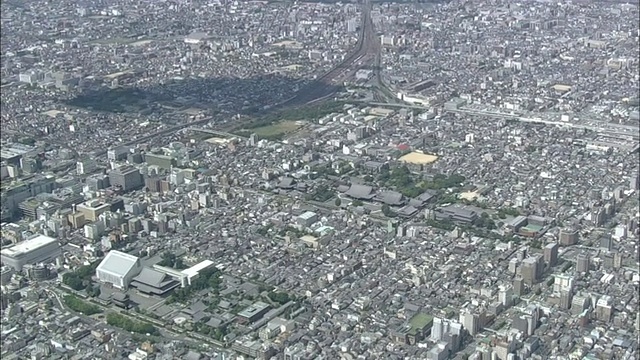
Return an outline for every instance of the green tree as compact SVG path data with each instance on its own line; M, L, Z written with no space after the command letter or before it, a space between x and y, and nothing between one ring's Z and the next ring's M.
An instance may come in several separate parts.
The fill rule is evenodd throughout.
M86 292L88 296L93 297L99 297L101 294L101 290L100 286L94 286L90 284L88 284L86 288Z
M83 290L85 288L84 281L75 273L67 273L63 275L63 279L62 282L74 290L79 291Z
M395 215L395 214L388 205L384 204L381 209L383 214L388 217L394 217Z
M75 311L83 314L88 316L96 314L102 312L100 308L94 305L88 303L81 300L75 296L71 295L67 295L62 298L66 306Z
M335 202L335 206L340 207L341 205L341 200L340 198L336 198Z
M180 270L188 268L187 267L185 263L184 263L182 258L178 258L175 254L169 251L166 251L162 256L162 260L157 264L161 266L169 267Z
M115 313L109 313L107 316L107 322L109 325L117 327L130 332L133 332L142 334L159 335L158 330L152 325L146 322L134 321L125 316Z
M291 296L286 293L282 292L269 292L268 297L273 301L280 304L281 305L283 305L294 299Z
M355 207L359 207L364 205L362 201L357 199L353 201L351 205Z

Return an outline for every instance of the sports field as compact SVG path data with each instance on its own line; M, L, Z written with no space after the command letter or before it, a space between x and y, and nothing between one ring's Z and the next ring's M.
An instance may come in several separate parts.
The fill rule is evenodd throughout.
M438 156L426 154L414 151L401 157L399 160L406 163L417 165L423 165L430 164L438 160Z

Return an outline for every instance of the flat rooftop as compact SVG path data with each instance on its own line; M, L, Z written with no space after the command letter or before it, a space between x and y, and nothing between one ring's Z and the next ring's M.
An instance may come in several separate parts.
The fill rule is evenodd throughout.
M20 144L13 143L9 144L3 145L0 151L0 159L10 159L19 156L23 155L35 149L36 148L31 146Z
M59 240L44 235L40 235L30 239L26 240L10 247L1 250L1 254L5 256L12 257L16 257L25 254L29 252L57 242Z
M245 309L239 313L238 312L238 316L249 318L269 307L269 305L263 302L259 301Z
M201 271L210 267L214 265L214 262L210 260L205 260L189 268L182 271L182 275L183 274L189 277L192 277L196 275Z
M414 316L413 316L409 322L410 327L411 325L411 329L408 333L413 334L417 333L418 329L421 329L430 325L433 321L433 317L427 314L423 313L419 313Z
M300 215L299 218L306 220L308 220L317 215L315 212L310 211L306 211L306 212Z

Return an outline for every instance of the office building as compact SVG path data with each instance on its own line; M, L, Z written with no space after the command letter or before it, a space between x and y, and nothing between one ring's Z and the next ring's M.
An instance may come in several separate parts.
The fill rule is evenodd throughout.
M589 272L590 264L590 260L588 256L586 255L581 254L577 256L576 265L576 271L580 273L585 273Z
M553 289L553 293L557 295L561 293L564 290L573 289L573 284L574 280L572 276L570 276L559 274L555 274L554 277Z
M577 230L571 229L562 229L559 234L559 241L560 245L565 246L569 246L577 244L579 239L579 234Z
M125 160L130 151L128 147L122 146L118 146L107 151L107 157L110 162Z
M523 260L521 270L521 275L525 283L529 285L535 284L540 278L542 274L543 266L542 258L538 256L532 256Z
M91 176L85 181L86 186L86 190L91 191L97 191L99 190L108 188L110 185L109 178L107 175L103 174L98 174L96 175Z
M435 341L439 341L442 340L443 336L448 330L449 324L447 320L436 317L433 319L433 323L431 331L431 339Z
M559 247L557 243L550 243L545 246L544 251L544 260L548 267L553 267L557 265L558 257L558 253Z
M92 159L82 159L76 163L76 171L78 175L82 175L89 174L93 172L97 169L97 163Z
M76 205L76 210L84 216L84 220L94 222L98 220L101 214L111 210L111 204L103 202L97 199L95 199Z
M560 300L559 305L561 309L567 310L571 308L572 301L573 297L572 289L564 289L560 291Z
M571 311L573 315L578 315L589 308L590 304L591 304L589 296L585 296L581 294L576 294L575 296L574 294L571 304Z
M514 294L519 297L525 294L525 286L523 278L520 275L513 280L513 286Z
M599 321L606 322L610 322L612 315L612 300L611 296L602 296L596 303L595 311L596 319Z
M640 174L636 173L631 176L630 181L629 187L630 189L635 191L640 190Z
M449 359L451 351L450 347L448 343L443 341L438 343L432 348L427 353L426 360L444 360Z
M480 329L479 322L479 316L467 310L463 310L460 314L460 322L465 330L471 335L473 336L478 333Z
M153 193L161 193L162 189L161 185L162 183L162 179L156 176L152 177L149 177L145 179L145 185L148 190Z
M106 256L98 266L96 270L96 276L100 282L110 284L114 287L120 289L127 289L132 280L142 271L142 266L140 260L135 256L118 251L112 249Z
M40 235L16 244L10 247L0 250L2 264L12 268L19 273L25 265L34 265L40 263L45 263L52 262L62 254L61 247L57 239L42 235Z
M111 186L118 186L125 192L141 189L144 185L143 177L138 169L131 166L124 166L113 170L109 171L109 181Z
M506 286L501 286L499 290L499 300L502 305L506 307L509 307L513 305L513 286L511 285L504 285Z

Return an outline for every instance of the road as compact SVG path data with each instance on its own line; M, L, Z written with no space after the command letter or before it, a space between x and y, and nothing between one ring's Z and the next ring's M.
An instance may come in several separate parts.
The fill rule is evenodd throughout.
M569 122L546 120L541 118L531 117L527 117L516 114L503 113L492 111L485 111L481 110L460 108L456 110L448 110L449 112L463 114L471 116L479 116L492 117L498 119L504 119L532 123L540 123L548 125L553 125L583 129L589 130L611 136L627 137L636 141L640 138L639 129L637 126L616 124L598 120L591 120L579 122ZM371 106L381 106L422 110L426 111L431 109L431 107L404 103L405 104L392 104L379 102L361 101Z
M65 309L65 307L62 301L59 296L56 292L46 288L43 288L44 291L51 296L52 296L55 301L57 307L62 311L66 310Z

